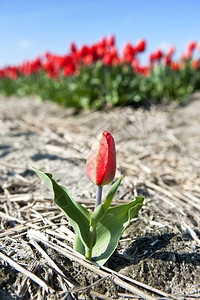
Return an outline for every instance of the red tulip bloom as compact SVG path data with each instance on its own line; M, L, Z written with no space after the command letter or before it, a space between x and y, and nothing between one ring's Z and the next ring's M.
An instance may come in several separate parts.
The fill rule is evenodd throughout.
M141 41L140 39L134 47L135 52L143 52L145 50L146 46L146 41L143 39L141 39Z
M4 76L4 70L2 69L0 69L0 78L3 78Z
M106 65L110 66L112 63L112 61L114 57L112 54L113 53L107 52L104 56L102 60L104 65Z
M97 56L101 58L105 53L106 52L105 48L104 48L100 45L98 45L96 49L96 52Z
M116 170L116 160L115 145L114 138L106 131L105 131L99 135L93 144L86 163L86 173L88 177L92 182L98 186L102 186L107 184L111 182L114 178Z
M192 70L193 68L194 70L198 68L199 66L199 62L200 62L197 58L195 61L194 59L191 63Z
M159 49L158 49L155 54L157 60L160 60L162 58L163 54L161 50Z
M172 45L170 45L168 49L167 54L168 55L172 56L173 55L175 51L175 47Z
M159 49L157 49L157 51L153 53L150 53L149 58L150 64L151 64L155 61L159 61L163 56L163 54L161 50Z
M84 45L78 50L77 51L77 55L79 59L82 59L85 55L89 54L89 50L88 46Z
M170 66L173 71L177 71L183 69L184 65L185 65L184 61L177 62L173 62L173 60L170 65Z
M83 64L88 65L92 63L93 61L93 55L92 54L88 54L84 56L82 60L83 62Z
M107 45L110 46L114 46L115 44L115 39L114 35L110 35L107 39Z
M74 67L73 63L69 61L65 66L63 69L63 74L64 76L68 76L74 73L75 68Z
M130 63L131 63L132 60L134 56L135 51L133 46L129 43L127 43L123 46L122 51L122 57L125 62Z
M45 71L49 72L52 72L53 70L53 65L50 61L46 61L48 62L44 62L42 65L42 67Z
M13 66L9 66L5 68L4 71L5 77L7 77L14 80L17 79L18 76L17 67Z
M102 37L99 43L102 47L106 47L107 44L106 39L105 37Z
M76 50L76 46L74 42L73 41L70 45L70 49L72 53L75 53L77 49Z
M190 41L187 46L187 52L192 53L192 52L195 48L196 46L196 42L194 41Z
M171 61L171 55L168 54L164 56L164 63L166 66L170 65Z
M187 61L187 59L191 59L192 55L193 52L196 46L196 42L194 41L192 41L188 43L186 49L185 54L184 52L185 57L184 57Z

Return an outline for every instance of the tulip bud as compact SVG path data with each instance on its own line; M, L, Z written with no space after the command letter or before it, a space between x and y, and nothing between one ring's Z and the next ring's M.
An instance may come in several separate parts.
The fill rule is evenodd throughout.
M146 42L143 38L141 41L140 39L134 47L135 51L138 52L143 52L145 50L146 46Z
M102 186L107 184L111 182L114 178L116 170L116 160L115 145L114 138L106 131L105 131L99 135L93 144L86 163L86 173L88 177L92 182L98 186Z

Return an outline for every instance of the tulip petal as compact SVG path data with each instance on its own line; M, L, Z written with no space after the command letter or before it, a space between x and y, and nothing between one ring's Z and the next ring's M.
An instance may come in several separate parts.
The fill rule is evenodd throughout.
M113 137L106 131L103 132L103 133L99 135L93 144L86 163L86 173L89 179L95 184L101 186L105 185L109 183L114 179L116 168L116 160L115 145Z

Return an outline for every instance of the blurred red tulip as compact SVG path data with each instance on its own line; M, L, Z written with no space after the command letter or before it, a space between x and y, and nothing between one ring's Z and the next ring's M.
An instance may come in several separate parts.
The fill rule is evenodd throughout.
M68 62L63 69L63 74L64 76L68 76L74 73L74 66L72 62Z
M164 63L166 66L170 65L171 61L171 55L168 54L164 56Z
M84 56L82 60L83 60L83 64L88 65L92 63L93 62L93 58L92 54L88 54Z
M191 41L187 44L187 48L186 52L190 52L190 53L194 50L196 46L196 42L195 41Z
M199 66L199 61L197 58L195 61L194 59L191 63L192 70L193 68L194 70L198 68Z
M105 51L105 47L104 49L101 45L98 45L96 50L97 56L101 58L105 53L106 49Z
M145 50L146 46L146 41L143 39L142 39L138 41L134 47L134 50L137 52L143 52Z
M77 51L78 57L78 58L82 58L84 56L88 54L88 49L89 51L88 46L84 45Z
M102 37L100 42L99 43L102 47L106 47L107 42L105 37Z
M132 61L135 51L133 46L130 43L126 43L122 49L122 54L123 60L129 63Z
M76 46L74 42L73 41L70 45L70 49L72 53L75 53L76 51Z
M88 177L92 182L98 186L102 186L107 184L111 182L114 178L116 170L116 161L115 144L114 139L111 134L108 133L108 131L105 131L99 135L93 144L86 163L86 173Z
M155 54L157 60L160 60L162 58L163 54L161 49L158 49Z
M110 66L112 63L113 57L112 53L107 52L104 56L102 60L104 65L106 65Z
M2 69L0 69L0 78L3 78L4 76L4 70Z
M110 35L107 39L107 45L110 46L114 46L115 44L115 39L114 35Z
M186 50L184 54L185 54L185 59L191 59L192 55L192 53L194 50L196 46L196 42L194 41L190 41L187 45Z
M7 77L14 80L17 79L18 76L17 67L13 66L9 66L4 69L4 73L5 77Z
M174 54L175 50L175 47L172 45L170 45L167 52L167 55L172 56L170 55Z
M164 62L165 65L168 66L170 65L172 60L172 56L175 51L175 49L173 45L169 46L169 47L166 54L163 56Z
M163 56L163 54L161 50L161 49L157 49L154 53L150 53L149 56L149 60L151 65L154 61L160 60Z
M51 71L49 72L53 71L53 66L51 62L49 61L46 62L42 64L42 68L46 71Z

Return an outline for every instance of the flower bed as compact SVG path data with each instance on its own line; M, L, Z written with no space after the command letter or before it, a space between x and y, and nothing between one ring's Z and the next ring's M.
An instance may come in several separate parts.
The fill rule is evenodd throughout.
M91 108L98 109L103 107L108 104L113 106L122 105L135 105L148 104L174 100L183 101L187 95L200 88L200 66L199 59L194 58L194 51L200 51L200 44L193 41L189 42L184 53L178 61L173 60L173 55L175 51L174 46L170 46L165 54L159 49L149 54L149 59L147 65L141 65L139 58L140 53L144 52L146 48L146 42L143 38L134 45L126 43L119 55L115 42L113 34L107 38L103 38L99 41L89 46L84 45L78 48L74 43L71 43L69 52L65 55L56 55L49 53L39 56L35 59L15 66L6 66L0 70L0 93L7 95L27 96L33 94L44 100L48 99L57 102L66 107L85 108Z

